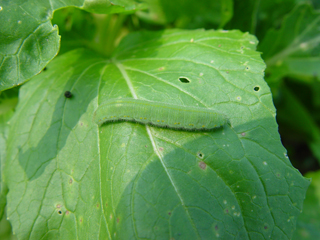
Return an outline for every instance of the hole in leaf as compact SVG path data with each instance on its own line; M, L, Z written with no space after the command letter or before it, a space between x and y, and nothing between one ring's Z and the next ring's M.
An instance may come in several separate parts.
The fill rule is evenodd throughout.
M260 87L259 86L255 86L254 88L254 92L255 90L256 92L260 90Z
M188 78L184 77L179 77L179 81L183 83L190 83L190 80Z
M203 153L199 152L198 151L197 156L202 159L203 159L204 155Z

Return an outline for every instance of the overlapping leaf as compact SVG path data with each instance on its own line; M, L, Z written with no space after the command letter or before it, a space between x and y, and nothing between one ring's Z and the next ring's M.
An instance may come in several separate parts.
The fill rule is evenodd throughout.
M132 0L118 0L114 1L104 0L96 0L92 1L80 0L68 0L64 1L54 0L50 1L22 0L18 1L0 1L0 34L0 91L18 85L22 83L41 71L54 57L57 53L59 49L60 40L57 26L52 26L50 21L54 10L69 6L79 7L91 12L100 13L109 13L133 11L140 7Z

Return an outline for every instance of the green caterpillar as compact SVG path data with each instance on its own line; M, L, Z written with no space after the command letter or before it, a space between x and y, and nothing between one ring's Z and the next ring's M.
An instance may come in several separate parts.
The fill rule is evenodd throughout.
M183 106L151 101L134 99L110 99L99 106L94 114L93 121L99 125L107 122L118 121L128 121L151 125L158 127L163 127L193 131L208 130L222 126L227 122L227 118L222 114L209 109L196 107L187 107Z

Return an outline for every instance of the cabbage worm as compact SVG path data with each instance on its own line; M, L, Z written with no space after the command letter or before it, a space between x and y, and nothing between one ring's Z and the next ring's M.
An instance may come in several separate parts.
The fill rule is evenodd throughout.
M187 130L192 131L207 130L222 126L227 122L227 118L222 114L211 109L195 107L189 107L165 103L134 99L110 99L99 106L94 114L93 121L99 125L107 122L118 121L128 121L151 125L158 127L165 127L175 129Z

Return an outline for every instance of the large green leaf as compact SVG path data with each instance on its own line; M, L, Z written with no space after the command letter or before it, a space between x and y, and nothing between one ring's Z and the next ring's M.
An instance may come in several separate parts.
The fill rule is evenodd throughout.
M319 81L320 70L319 66L320 58L320 12L314 11L309 5L306 4L302 5L298 5L285 19L280 30L270 30L260 45L259 50L263 52L263 57L266 62L268 67L267 69L271 76L269 76L270 81L277 81L284 76L292 76L301 78L312 77L317 76Z
M141 8L132 0L113 0L112 2L108 0L67 0L63 1L57 0L46 1L28 0L9 1L5 0L0 0L0 23L0 31L0 91L22 83L41 71L46 66L48 62L52 60L59 50L60 39L57 26L52 26L50 21L54 10L69 6L79 7L91 12L100 13L105 13L126 12Z
M297 217L301 210L308 182L292 166L280 141L270 90L263 78L265 65L255 50L257 40L251 35L239 31L169 30L162 32L146 32L130 34L121 43L111 59L106 59L86 50L75 50L60 56L50 63L47 70L37 76L21 88L19 105L11 123L7 153L6 176L9 189L8 198L8 215L15 233L22 239L112 239L170 238L179 239L290 239L295 228ZM164 129L126 122L106 124L99 128L92 120L93 113L99 104L108 99L120 97L137 98L184 105L211 108L228 116L230 124L210 132L188 132ZM72 98L65 98L63 93L68 90L72 92Z

